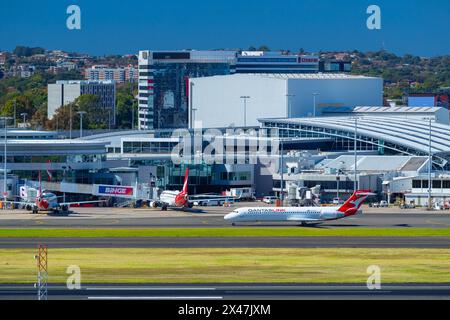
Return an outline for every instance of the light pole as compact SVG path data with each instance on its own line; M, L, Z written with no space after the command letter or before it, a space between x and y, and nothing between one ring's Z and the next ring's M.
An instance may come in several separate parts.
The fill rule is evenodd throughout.
M339 205L340 196L339 191L340 193L340 175L343 174L343 170L345 163L344 161L340 161L340 165L341 165L339 169L338 170L336 177L337 183L337 195L338 203Z
M284 144L282 139L278 137L278 141L280 145L280 189L280 200L283 207L284 204Z
M199 109L195 108L190 109L192 110L192 117L191 121L192 121L191 125L191 129L195 127L195 121L196 111L199 111L197 110Z
M131 130L134 130L134 122L135 122L134 118L135 110L135 106L133 102L132 109L132 117Z
M23 125L25 129L26 126L26 118L28 114L26 113L21 113L21 115L23 118Z
M192 82L190 82L189 93L189 97L190 111L191 109L190 116L190 128L193 128L194 124L194 112L197 110L195 109L194 111L193 105L193 92L195 84Z
M13 114L14 120L14 128L16 128L16 110L17 104L15 99L14 102L14 116Z
M287 118L290 118L291 117L292 105L292 98L296 96L293 94L286 94L286 96L288 100L287 109L288 107L287 112Z
M429 143L428 168L428 209L431 210L432 208L432 203L431 205L432 197L432 178L431 174L432 170L432 119L431 117L427 120L429 120Z
M357 169L357 144L358 126L358 119L359 118L355 117L355 124L354 128L355 132L354 141L354 191L356 192L358 189Z
M83 115L87 113L84 111L79 111L76 113L80 115L80 138L84 137L83 136Z
M244 127L247 127L247 118L246 120L247 114L247 100L251 98L250 96L242 96L239 98L243 99L244 103Z
M2 119L4 124L4 172L4 188L3 196L4 200L3 209L6 209L6 204L8 192L7 194L7 120L12 119L11 117L1 117L0 119Z
M339 170L336 176L337 188L337 192L336 197L338 200L338 205L339 203L339 190L340 192L339 188L340 178L339 172L340 174Z
M312 96L313 94L313 99L314 107L313 116L316 117L316 97L320 95L319 93L313 93Z
M70 103L69 110L70 108L69 114L70 112L69 117L69 136L71 141L72 139L72 106Z

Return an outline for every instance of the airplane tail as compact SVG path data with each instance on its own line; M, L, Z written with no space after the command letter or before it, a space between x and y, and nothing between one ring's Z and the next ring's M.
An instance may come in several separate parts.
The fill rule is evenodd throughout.
M181 192L184 195L188 195L188 184L189 172L189 168L186 168L186 171L184 181L183 188Z
M353 193L353 194L338 210L338 211L343 213L347 216L353 215L357 213L360 208L365 200L366 200L368 196L373 195L375 195L370 191L372 190L358 190Z
M39 169L39 190L38 197L41 197L42 195L42 181L41 172Z

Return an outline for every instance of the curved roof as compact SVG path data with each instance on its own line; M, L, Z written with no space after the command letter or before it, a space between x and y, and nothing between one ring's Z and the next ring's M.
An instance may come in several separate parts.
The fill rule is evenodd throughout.
M425 119L415 118L387 117L367 116L358 117L358 135L386 141L397 145L427 153L429 152L429 121ZM270 122L302 125L320 127L354 134L355 130L355 117L319 117L317 118L274 119L260 119L260 122ZM432 121L432 153L437 154L450 153L450 125L441 124Z

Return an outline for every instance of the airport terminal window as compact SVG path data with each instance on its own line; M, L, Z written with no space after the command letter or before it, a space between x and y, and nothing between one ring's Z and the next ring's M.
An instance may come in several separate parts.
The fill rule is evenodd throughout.
M99 162L106 161L106 155L98 154L92 154L88 155L75 155L67 156L67 162L70 163L94 163Z
M440 180L433 180L432 187L432 188L437 189L441 189L442 187L442 181Z
M412 185L413 188L420 188L422 187L421 182L421 180L413 180Z
M443 183L443 188L446 189L450 189L450 180L444 180Z
M429 186L428 181L428 180L422 180L422 188L428 188L428 184Z

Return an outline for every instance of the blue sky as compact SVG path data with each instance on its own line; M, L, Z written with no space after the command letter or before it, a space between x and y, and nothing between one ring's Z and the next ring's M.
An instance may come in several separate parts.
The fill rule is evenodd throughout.
M255 0L89 0L21 0L0 0L0 50L12 50L16 45L39 46L48 48L89 53L97 55L135 53L140 49L196 49L247 48L251 45L258 46L266 43L272 50L285 49L297 50L303 48L308 51L331 50L378 50L384 46L388 50L398 54L410 53L425 56L450 54L449 34L450 8L449 0ZM382 12L382 30L368 30L366 26L366 8L372 4L380 5ZM73 3L81 7L82 30L71 31L66 28L66 8Z

